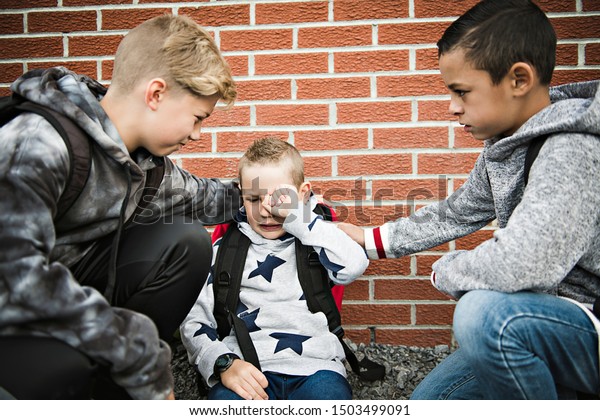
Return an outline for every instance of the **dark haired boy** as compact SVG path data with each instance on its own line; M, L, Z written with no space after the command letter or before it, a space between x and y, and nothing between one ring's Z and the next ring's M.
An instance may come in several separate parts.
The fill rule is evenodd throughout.
M480 2L451 25L438 43L441 75L452 96L449 109L466 131L484 142L484 148L465 184L447 199L417 211L413 217L403 218L374 229L363 230L351 225L339 226L367 248L370 258L394 258L418 252L474 232L496 219L499 226L492 238L470 251L452 251L433 264L432 282L439 289L459 299L455 312L453 329L460 348L430 373L411 396L418 399L550 399L575 397L577 393L598 394L600 390L598 336L600 324L591 310L600 293L600 179L597 167L600 160L600 95L597 81L549 88L555 62L556 36L548 18L533 2L526 0L503 1L488 0ZM530 170L528 182L524 173L526 155L530 145L538 139L546 139Z

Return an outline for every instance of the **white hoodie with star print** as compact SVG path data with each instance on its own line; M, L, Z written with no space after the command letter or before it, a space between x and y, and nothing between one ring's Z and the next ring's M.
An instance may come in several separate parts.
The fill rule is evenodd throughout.
M298 238L303 244L312 246L319 255L322 264L326 267L332 281L338 284L348 284L361 275L368 267L368 260L364 250L333 224L324 220L312 211L308 215L300 208L290 212L283 225L287 234L276 240L266 239L251 229L242 214L238 227L251 241L246 260L241 283L238 315L247 325L263 371L291 375L310 375L320 370L334 371L346 376L344 351L337 337L330 333L325 315L321 313L310 313L297 274L294 237ZM216 322L213 314L214 300L212 275L210 275L195 304L181 327L181 335L191 363L195 365L210 387L218 381L213 375L215 360L224 353L235 353L243 358L233 331L222 342L217 339ZM213 260L217 254L220 239L213 245ZM313 196L311 203L313 209L317 202Z

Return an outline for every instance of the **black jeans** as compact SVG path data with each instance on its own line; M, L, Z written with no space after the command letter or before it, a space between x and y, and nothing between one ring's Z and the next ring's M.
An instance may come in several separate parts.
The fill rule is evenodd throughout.
M174 334L194 303L207 277L211 265L212 249L209 235L201 223L181 217L149 225L135 225L122 232L117 261L116 284L113 305L130 309L147 315L154 321L162 339L168 342L173 341ZM77 350L57 340L37 337L1 337L0 342L0 386L18 399L97 398L123 399L128 397L125 391L114 384L108 375L108 366L98 366ZM113 234L98 241L94 248L71 270L80 284L93 287L103 293L107 284Z

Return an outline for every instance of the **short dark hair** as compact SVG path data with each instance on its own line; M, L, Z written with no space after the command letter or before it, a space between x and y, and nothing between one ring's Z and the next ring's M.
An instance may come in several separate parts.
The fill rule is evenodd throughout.
M551 81L556 59L556 34L547 16L532 0L484 0L470 9L448 27L437 44L439 56L458 48L465 49L465 57L475 68L489 72L493 84L499 84L515 62L526 62L535 69L542 84L549 85Z

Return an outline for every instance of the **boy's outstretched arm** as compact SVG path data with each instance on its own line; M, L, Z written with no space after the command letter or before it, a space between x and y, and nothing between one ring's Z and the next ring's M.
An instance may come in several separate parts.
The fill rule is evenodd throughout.
M358 226L348 223L342 222L335 225L344 232L357 243L364 248L365 246L365 236L364 229Z

